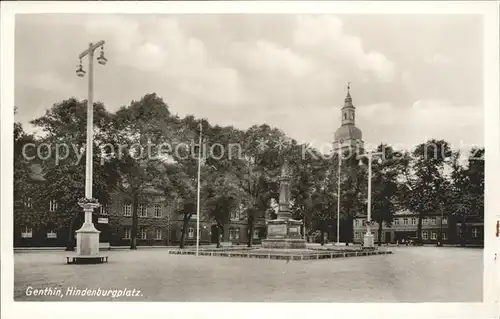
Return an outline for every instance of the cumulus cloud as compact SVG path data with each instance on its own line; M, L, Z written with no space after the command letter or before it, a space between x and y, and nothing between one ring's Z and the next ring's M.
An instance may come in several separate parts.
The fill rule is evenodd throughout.
M289 76L297 78L302 78L308 75L312 68L312 62L294 52L289 48L280 47L278 44L263 40L258 40L254 43L236 43L231 46L231 54L233 59L243 64L242 67L246 67L258 72L262 72L264 76L268 73L276 74L282 77Z
M355 82L352 94L357 110L357 124L368 142L378 143L382 141L416 143L424 141L425 137L442 137L450 140L463 138L482 143L482 120L480 72L466 61L481 61L481 50L463 50L463 43L480 36L468 21L460 32L461 42L452 42L448 36L456 27L448 27L442 18L423 35L411 24L397 20L403 31L394 30L389 18L372 17L369 23L347 16L316 15L312 16L281 15L277 16L247 15L243 18L236 15L68 15L61 18L52 16L23 16L17 20L16 31L16 101L21 111L20 118L29 119L31 110L42 107L46 109L53 103L70 96L86 96L86 84L73 74L77 56L85 47L85 41L106 40L105 51L109 61L105 68L99 68L95 78L95 98L105 103L111 111L149 92L155 92L166 99L173 112L183 116L189 114L207 118L212 123L235 126L244 129L254 124L266 123L281 128L290 136L299 140L329 143L340 124L340 109L343 104L348 80ZM425 24L426 19L416 19L417 25ZM38 54L36 62L31 55L35 50ZM413 39L408 44L401 39Z
M419 100L406 107L398 107L388 103L384 103L361 106L357 108L358 125L362 128L367 127L372 129L369 134L363 134L371 143L377 143L381 141L397 143L411 149L415 145L423 142L431 138L444 139L456 147L468 149L473 146L483 144L482 128L484 127L482 109L480 105L455 105L445 100ZM390 133L397 131L397 135Z
M363 47L362 40L355 36L346 34L343 29L343 22L337 17L323 16L301 16L297 18L297 27L293 34L293 39L294 43L298 48L319 54L328 59L337 60L337 64L350 63L364 71L371 72L380 80L389 82L393 80L396 72L396 68L395 63L391 61L380 52L374 51L367 52Z

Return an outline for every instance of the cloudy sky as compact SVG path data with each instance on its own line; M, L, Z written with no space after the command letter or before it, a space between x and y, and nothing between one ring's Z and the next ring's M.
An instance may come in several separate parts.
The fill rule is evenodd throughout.
M431 138L443 138L456 145L483 145L483 83L482 21L478 15L315 15L309 16L281 15L18 15L16 20L15 69L15 102L19 109L17 119L27 126L30 120L42 115L55 102L74 96L85 100L87 91L87 81L75 75L79 53L85 49L90 41L106 40L105 50L109 63L105 67L95 66L95 99L101 101L112 111L154 91L168 103L172 112L182 116L189 114L206 118L212 123L235 126L244 129L254 124L268 123L281 129L291 137L317 145L333 141L333 134L340 124L340 111L346 92L346 82L352 82L351 91L357 114L357 126L362 130L365 143L387 143L411 146Z

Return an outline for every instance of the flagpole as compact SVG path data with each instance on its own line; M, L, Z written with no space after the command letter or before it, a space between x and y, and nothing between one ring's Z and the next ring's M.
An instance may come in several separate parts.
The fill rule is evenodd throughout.
M198 176L197 181L198 179L197 192L197 217L196 226L197 230L196 249L196 256L198 256L199 248L199 241L200 227L199 223L200 219L200 179L201 165L202 135L202 124L200 121L200 129L199 144L198 165Z

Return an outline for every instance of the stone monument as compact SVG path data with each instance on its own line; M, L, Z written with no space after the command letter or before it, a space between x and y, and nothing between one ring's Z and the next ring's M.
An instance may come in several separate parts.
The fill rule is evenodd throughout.
M298 249L306 249L306 243L301 234L301 226L303 222L299 220L295 220L291 218L290 205L290 177L288 174L288 169L286 161L282 167L280 179L280 186L279 207L276 219L266 221L267 227L267 238L262 241L262 248L276 248L287 249L291 248Z
M76 255L67 256L67 263L74 264L83 264L81 263L91 264L107 262L108 256L100 254L99 239L100 231L97 230L92 222L92 214L95 208L101 207L95 198L83 198L79 200L79 206L83 208L85 214L85 218L84 222L79 230L75 231L77 240L76 251Z

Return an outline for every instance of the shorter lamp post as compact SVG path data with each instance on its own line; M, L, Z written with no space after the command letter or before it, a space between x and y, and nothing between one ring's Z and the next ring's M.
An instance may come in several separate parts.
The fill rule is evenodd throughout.
M438 180L438 182L436 185L436 189L437 197L439 202L438 205L440 212L440 228L438 240L436 244L437 248L443 246L443 222L444 214L443 205L440 198L441 185L441 181ZM450 158L449 157L445 157L443 162L449 162ZM441 166L440 172L441 176L443 173L443 169Z
M371 224L371 190L372 168L372 164L373 156L378 156L385 154L382 152L377 152L367 151L366 153L359 155L360 159L360 165L363 165L362 158L365 157L368 159L368 183L367 206L367 224L366 222L367 230L363 240L363 247L368 248L374 248L374 238L370 228ZM382 160L379 156L378 160L379 163L382 163Z
M344 143L345 142L341 139L338 144L338 167L337 188L337 238L336 242L338 247L340 244L340 198L341 192L340 194L341 184L341 170L342 152L342 148Z

